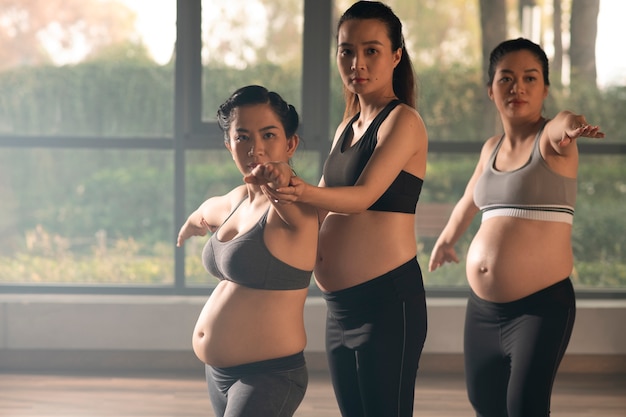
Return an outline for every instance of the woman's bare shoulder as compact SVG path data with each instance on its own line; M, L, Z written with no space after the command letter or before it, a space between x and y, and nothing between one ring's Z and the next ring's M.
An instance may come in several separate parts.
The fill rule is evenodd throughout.
M231 207L233 207L241 202L245 198L246 198L248 194L247 185L243 184L236 187L224 196L226 200L230 203Z
M482 146L482 153L486 153L485 152L490 154L495 148L498 144L502 138L502 134L496 134L486 139Z
M395 137L399 140L404 140L409 137L413 142L416 137L419 142L428 140L427 130L424 122L421 116L417 110L405 104L400 104L393 110L381 125L379 129L379 140L383 140Z
M398 118L400 120L416 121L420 124L424 124L422 117L418 110L406 104L402 103L398 105L390 115L392 117Z

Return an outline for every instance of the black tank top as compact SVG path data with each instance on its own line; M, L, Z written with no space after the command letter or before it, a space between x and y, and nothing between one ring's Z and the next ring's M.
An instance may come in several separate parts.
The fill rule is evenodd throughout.
M376 116L362 137L352 146L346 149L344 145L349 136L349 132L353 123L358 119L359 114L355 115L351 121L347 124L336 145L330 153L324 165L323 173L325 185L329 187L350 186L355 184L372 155L377 144L377 133L380 126L389 114L401 101L393 100ZM383 195L367 210L406 213L415 213L416 207L424 180L402 170Z

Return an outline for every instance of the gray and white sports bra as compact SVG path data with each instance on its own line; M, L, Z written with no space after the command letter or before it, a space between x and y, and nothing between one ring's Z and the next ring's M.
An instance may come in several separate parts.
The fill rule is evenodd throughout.
M482 221L497 216L506 216L537 220L561 222L572 224L577 191L577 180L557 173L550 168L542 156L539 145L543 126L536 135L532 153L526 164L517 170L505 172L499 171L495 168L495 159L505 136L503 135L489 159L488 165L475 185L474 194L474 201L476 205L482 212Z

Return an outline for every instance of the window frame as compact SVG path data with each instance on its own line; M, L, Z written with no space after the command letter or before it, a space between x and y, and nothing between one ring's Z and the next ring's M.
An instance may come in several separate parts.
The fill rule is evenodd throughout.
M184 204L186 195L185 160L186 151L197 149L206 150L221 149L221 134L216 122L208 122L202 120L201 0L177 0L177 6L174 115L174 130L171 137L144 138L130 137L101 138L0 135L0 149L8 147L63 149L73 148L92 149L116 149L171 150L174 160L174 229L171 234L173 243L179 227L186 219L188 211ZM328 130L331 118L330 111L331 59L328 48L332 43L333 0L304 0L303 48L307 53L303 54L302 79L316 82L302 82L301 131L311 149L319 153L319 173L329 149ZM213 287L189 287L185 280L185 247L174 250L174 285L149 286L55 285L0 284L0 293L115 294L140 295L194 295L210 293ZM429 145L429 153L452 154L456 153L475 154L480 152L481 143L471 142L440 142L432 141ZM580 143L580 153L600 155L626 155L626 144ZM576 290L579 298L611 299L626 298L626 288L611 290ZM436 288L428 287L428 295L436 297L466 297L468 288ZM319 295L317 288L313 286L310 295Z

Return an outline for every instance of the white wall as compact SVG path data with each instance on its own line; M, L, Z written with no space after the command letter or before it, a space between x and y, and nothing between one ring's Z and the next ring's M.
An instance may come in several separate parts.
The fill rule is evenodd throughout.
M10 365L7 361L27 352L37 359L35 353L56 352L69 352L70 357L79 358L81 353L125 352L150 353L176 352L191 356L191 334L197 317L207 297L189 296L54 295L1 294L0 299L0 367ZM625 372L626 344L626 300L579 300L576 323L567 354L610 358ZM462 355L462 341L465 300L454 298L428 298L429 331L423 355ZM305 309L305 321L308 337L307 354L323 354L324 348L325 303L320 297L309 297Z

